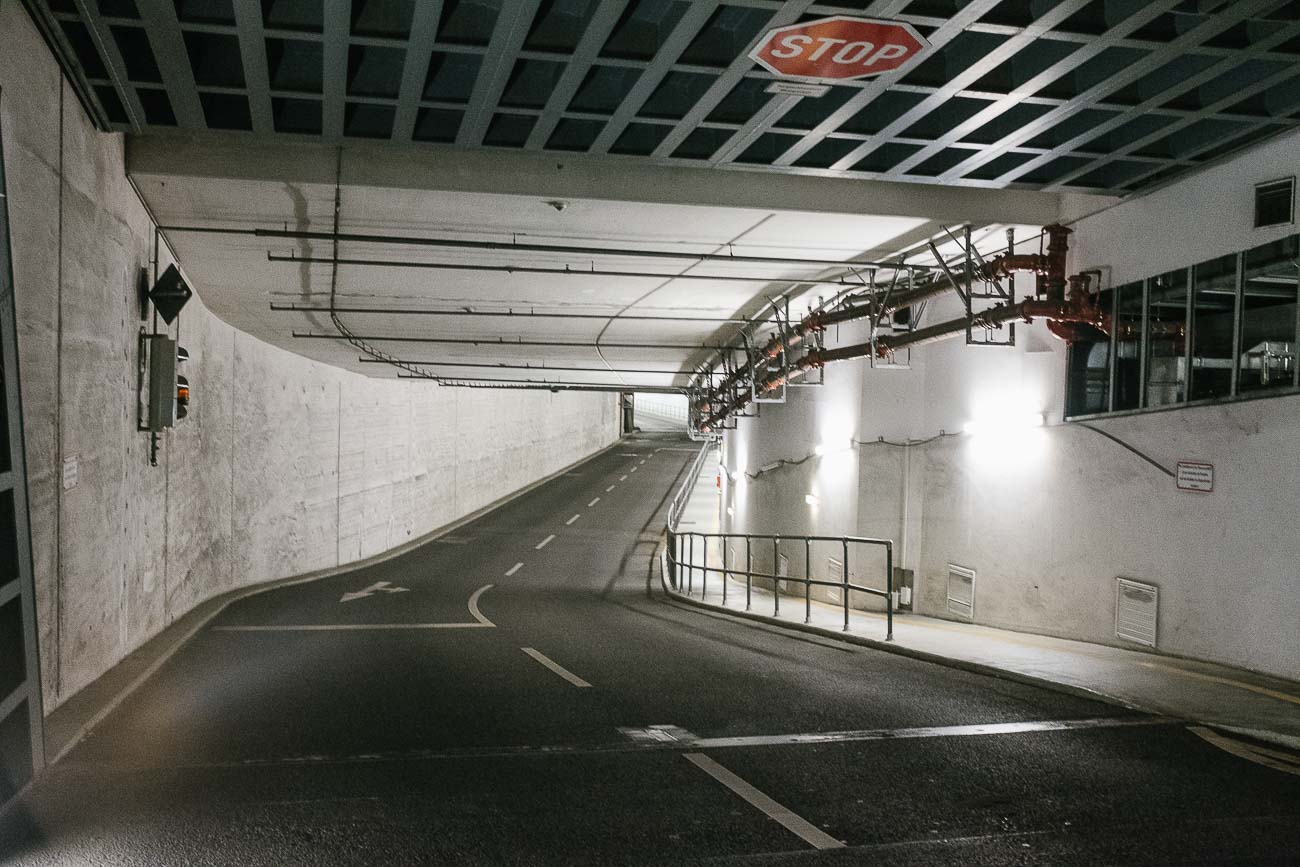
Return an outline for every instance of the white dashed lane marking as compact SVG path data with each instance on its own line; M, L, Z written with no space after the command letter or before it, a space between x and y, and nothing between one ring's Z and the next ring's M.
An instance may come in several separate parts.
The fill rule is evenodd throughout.
M767 795L702 753L686 753L685 758L737 795L816 849L844 848L845 843L831 836Z
M600 501L601 497L596 497L587 504L589 508L594 506Z
M551 534L535 546L535 550L540 550L546 546L546 545L557 537L553 534Z
M578 520L581 516L580 512L579 514L576 514L566 521L566 525L571 525Z
M505 572L505 576L508 577L513 575L519 571L523 567L524 563L522 562L518 562L513 566L509 570Z
M544 666L576 687L583 688L591 688L591 684L564 668L535 649L530 647L523 647L522 651Z
M605 489L605 492L608 493L615 489L616 485L611 485Z

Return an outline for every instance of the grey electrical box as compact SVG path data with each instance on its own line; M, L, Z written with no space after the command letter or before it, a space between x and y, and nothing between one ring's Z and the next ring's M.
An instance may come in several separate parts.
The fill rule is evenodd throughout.
M143 341L148 357L148 367L146 427L149 431L158 432L174 426L175 414L177 350L175 341L163 335L146 335Z

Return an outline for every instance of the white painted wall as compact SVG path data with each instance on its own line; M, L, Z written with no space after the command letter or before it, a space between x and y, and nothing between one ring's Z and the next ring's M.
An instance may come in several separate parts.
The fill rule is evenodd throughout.
M210 315L196 297L181 314L179 338L192 356L183 368L194 392L190 416L164 436L159 467L148 465L148 436L135 430L136 274L148 262L153 225L123 173L123 139L94 131L17 0L0 0L0 105L8 179L44 698L48 712L199 602L230 589L354 561L384 551L466 515L615 441L619 431L614 396L442 389L427 383L370 379L319 364L260 342ZM68 491L60 486L63 457L76 455L80 481Z
M779 457L796 460L812 453L827 414L850 413L858 440L922 438L955 433L909 449L859 445L850 457L820 458L765 473L727 496L737 530L790 533L856 533L891 537L900 544L902 565L916 569L917 612L945 618L946 574L950 562L977 571L975 620L996 626L1120 645L1114 634L1115 578L1125 576L1160 586L1159 651L1300 679L1300 539L1294 531L1300 503L1300 395L1115 418L1092 422L1171 468L1180 458L1215 463L1217 490L1209 496L1178 492L1171 478L1092 430L1061 422L1064 389L1065 347L1039 323L1018 327L1016 348L970 348L960 338L915 350L912 370L871 370L862 361L828 367L826 389L803 392L785 406L770 406L726 436L728 465L754 469ZM1143 277L1277 239L1296 230L1252 230L1253 184L1298 171L1300 133L1273 142L1146 197L1133 199L1074 224L1072 268L1108 266L1116 282ZM969 420L1042 412L1047 426L998 437L960 433ZM960 313L956 297L931 304L926 322L937 322ZM809 489L824 492L815 510L803 503ZM831 336L832 345L857 341L849 335Z
M1072 267L1077 271L1087 268L1108 268L1114 286L1271 242L1295 233L1294 226L1253 229L1255 184L1300 174L1300 129L1294 129L1242 153L1138 199L1129 200L1076 223Z

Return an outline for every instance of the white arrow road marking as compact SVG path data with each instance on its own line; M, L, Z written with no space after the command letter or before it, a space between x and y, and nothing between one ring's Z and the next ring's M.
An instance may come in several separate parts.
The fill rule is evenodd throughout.
M468 598L468 609L475 622L432 623L318 624L232 625L213 626L212 631L231 632L295 632L340 631L403 630L459 629L496 628L496 625L484 616L478 606L478 602L483 593L495 586L489 583L478 589Z
M506 577L512 576L522 568L524 564L523 562L518 562L513 566L509 570L504 573Z
M392 593L408 592L409 588L394 586L388 581L379 581L359 591L350 592L346 592L340 597L340 602L343 603L370 596L377 592Z
M553 672L568 681L576 687L583 688L591 688L591 684L564 668L533 648L525 646L522 651Z
M831 836L796 814L702 753L686 753L685 758L753 806L817 849L843 848L845 844Z
M488 627L496 626L484 616L479 609L477 604L479 599L484 592L492 588L495 585L489 584L480 588L471 595L468 602L468 606L470 613L479 624Z

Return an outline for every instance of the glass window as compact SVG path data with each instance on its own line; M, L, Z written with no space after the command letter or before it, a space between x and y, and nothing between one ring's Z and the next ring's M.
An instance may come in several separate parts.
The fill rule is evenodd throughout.
M1137 409L1140 405L1141 379L1141 339L1143 296L1143 281L1138 281L1118 287L1115 322L1116 336L1116 353L1114 387L1115 392L1113 409L1118 410Z
M1247 251L1244 265L1243 302L1241 326L1239 391L1244 392L1295 385L1296 362L1297 294L1300 283L1300 237L1293 236Z
M1069 372L1067 382L1067 415L1073 416L1105 412L1109 410L1110 364L1111 341L1108 333L1083 326L1090 333L1082 339L1070 342L1068 356ZM1115 290L1104 290L1099 297L1099 303L1103 311L1110 312L1114 301Z
M1150 280L1147 337L1147 384L1146 407L1157 407L1183 402L1186 397L1187 372L1185 355L1187 323L1186 318L1188 295L1188 269L1179 269L1159 276Z
M1191 383L1190 396L1192 400L1228 396L1231 392L1234 316L1235 312L1237 255L1232 254L1197 265L1193 270L1194 288L1193 309Z

